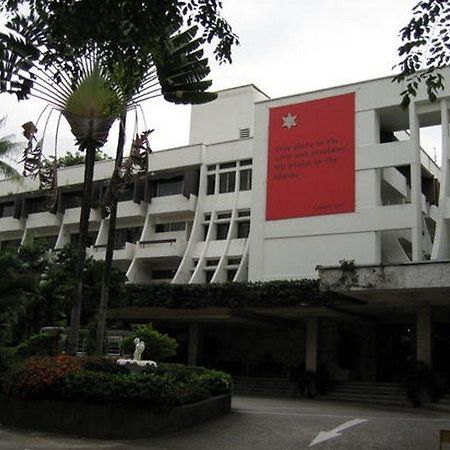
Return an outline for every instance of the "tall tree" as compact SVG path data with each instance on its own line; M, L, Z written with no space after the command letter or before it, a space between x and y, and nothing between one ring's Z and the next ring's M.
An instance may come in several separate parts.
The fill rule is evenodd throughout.
M18 180L21 178L19 173L13 166L6 162L6 159L10 157L13 152L17 151L20 146L18 143L13 141L13 136L2 136L0 139L0 176L7 178ZM0 121L0 128L4 125L6 121L6 117L3 117Z
M409 22L400 32L402 43L398 51L401 59L398 65L400 72L394 79L398 82L405 83L405 89L401 92L402 98L402 104L405 108L417 94L418 87L423 84L431 101L435 100L438 92L443 88L444 76L436 70L450 65L450 35L449 31L450 17L450 0L421 0L414 6L412 17Z
M20 20L16 9L21 4L29 7L34 21L38 18L45 27L39 36L52 43L44 61L47 67L52 63L66 61L62 66L75 80L85 67L77 62L94 49L103 69L108 72L112 85L119 88L128 106L134 107L137 103L162 94L166 100L178 103L198 103L214 99L214 94L205 92L211 83L203 80L209 72L207 60L202 58L203 53L198 45L216 40L215 53L217 59L222 62L231 60L231 47L238 42L229 25L220 15L221 3L214 0L170 1L106 0L102 2L93 2L89 0L70 0L63 2L56 0L0 0L0 6L12 16L11 23ZM73 353L77 337L76 314L71 329L73 330L70 348ZM117 174L119 170L124 136L119 136ZM33 85L33 78L20 86L18 95L22 95L24 89L29 91L29 84ZM201 38L193 39L197 29L192 27L184 31L194 23L200 26ZM79 291L75 297L80 300L74 306L74 311L81 309L81 299ZM122 112L120 130L124 130L126 113ZM54 80L61 80L61 69L53 73ZM116 201L113 194L111 206Z

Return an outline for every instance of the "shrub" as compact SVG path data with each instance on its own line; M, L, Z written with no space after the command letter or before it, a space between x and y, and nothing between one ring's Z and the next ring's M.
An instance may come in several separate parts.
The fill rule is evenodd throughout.
M151 324L148 325L140 325L128 336L123 340L122 347L125 353L133 354L135 348L134 339L137 337L145 342L145 349L141 358L147 360L164 361L176 355L178 344L175 339L172 338L155 330Z
M10 368L16 360L16 349L14 348L4 347L0 347L0 375L3 371L4 372Z
M122 372L114 373L113 362L78 358L60 355L56 357L31 358L14 367L3 377L2 390L4 394L26 398L45 398L63 400L72 400L83 403L113 404L132 407L142 405L155 408L165 408L192 403L229 392L231 379L228 375L221 372L203 368L189 367L178 364L162 364L156 368L149 369L141 373L123 373L123 368L119 368Z
M83 369L94 372L101 372L111 374L128 374L129 370L125 367L117 364L115 360L109 359L90 357L92 358L86 358L83 362Z
M3 392L9 395L18 396L24 398L55 398L55 387L63 383L64 379L71 373L79 372L81 365L81 360L75 357L61 355L54 357L37 357L31 358L13 367L3 379L2 388Z
M50 332L40 333L32 336L17 347L17 355L21 357L38 356L51 356L59 354L62 346L61 341L61 331Z

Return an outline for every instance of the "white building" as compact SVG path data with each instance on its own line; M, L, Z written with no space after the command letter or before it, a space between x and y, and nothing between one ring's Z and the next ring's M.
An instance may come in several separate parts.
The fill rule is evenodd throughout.
M437 308L447 334L450 303L447 299L450 283L442 277L444 260L450 257L449 222L449 87L432 104L421 91L407 111L399 107L401 87L385 78L276 99L271 99L252 85L220 91L217 101L192 108L190 141L188 146L156 152L150 156L150 172L140 177L122 193L118 210L116 264L125 270L130 282L170 281L174 283L190 283L315 278L320 276L329 287L366 301L365 312L388 325L392 311L401 318L396 324L417 323L417 356L431 365L431 326ZM59 248L76 239L83 168L79 166L59 170L60 195L56 214L46 211L43 196L31 181L20 187L7 181L0 183L0 248L18 245L27 238L46 238ZM104 258L108 224L95 207L99 204L105 181L112 171L112 161L98 162L95 170L96 190L90 221L91 237L90 254L95 258ZM308 314L297 312L292 316L304 320L309 354L299 360L307 369L316 370L319 358L317 318L328 313ZM442 161L436 164L420 146L420 127L442 124ZM386 265L402 276L379 287L381 272ZM329 350L322 350L322 362L329 363L332 373L339 377L339 370ZM336 339L337 328L324 324L323 343ZM363 378L376 377L366 360ZM361 314L360 306L346 312L350 315ZM348 268L359 276L347 279ZM352 326L365 328L365 324L354 322ZM408 301L399 300L403 291ZM393 299L389 305L379 299Z

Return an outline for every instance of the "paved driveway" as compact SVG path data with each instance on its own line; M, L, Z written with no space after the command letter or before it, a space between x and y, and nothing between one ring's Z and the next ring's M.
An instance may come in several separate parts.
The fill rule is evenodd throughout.
M438 449L438 434L440 429L450 429L450 413L433 412L420 409L404 409L380 408L320 401L247 397L236 397L233 401L233 408L231 414L195 428L167 436L150 439L127 441L104 441L62 437L54 434L8 428L0 425L0 450L51 450L55 449L86 450L102 449L127 450L247 450L251 449L272 450L295 450L311 448L315 450L338 449L346 450L359 449L425 450Z

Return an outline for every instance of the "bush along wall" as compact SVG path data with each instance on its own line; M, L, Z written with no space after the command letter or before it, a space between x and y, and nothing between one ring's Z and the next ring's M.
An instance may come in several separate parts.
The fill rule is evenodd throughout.
M318 280L296 280L294 281L284 281L260 282L212 284L192 284L188 285L161 283L149 284L129 284L125 286L122 307L131 306L164 307L176 309L190 309L211 307L242 308L246 307L295 306L317 305L319 306L343 304L353 301L337 294L320 291Z

